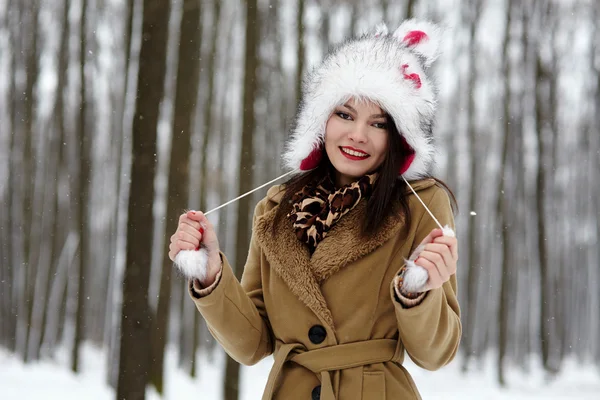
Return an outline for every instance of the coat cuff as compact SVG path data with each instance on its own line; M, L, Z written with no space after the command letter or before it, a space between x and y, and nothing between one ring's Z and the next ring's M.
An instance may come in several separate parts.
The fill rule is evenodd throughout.
M393 281L394 292L396 301L400 303L403 308L411 308L419 305L423 301L426 296L427 292L419 292L413 293L404 291L402 287L404 276L406 270L406 266L404 265L396 276Z
M204 287L198 279L193 279L189 281L189 286L190 292L193 297L197 299L208 296L210 294L214 291L220 282L223 271L223 261L221 255L221 267L215 278L214 282L208 287Z

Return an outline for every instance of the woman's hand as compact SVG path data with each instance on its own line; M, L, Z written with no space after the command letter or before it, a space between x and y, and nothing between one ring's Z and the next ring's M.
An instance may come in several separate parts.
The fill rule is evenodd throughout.
M202 212L189 211L179 217L179 223L176 232L170 237L169 254L169 258L174 261L177 254L182 250L199 250L201 243L207 253L208 259L206 275L206 280L202 282L203 286L209 286L215 279L221 267L221 262L218 239L213 226Z
M427 291L441 287L446 282L456 273L458 257L458 245L456 237L444 236L441 229L434 229L421 243L422 250L414 261L416 265L419 265L427 270L429 278L423 291Z

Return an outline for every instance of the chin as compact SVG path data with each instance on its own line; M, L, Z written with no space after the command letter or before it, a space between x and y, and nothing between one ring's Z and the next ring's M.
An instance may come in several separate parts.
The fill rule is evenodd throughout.
M341 164L337 163L333 165L337 172L343 175L351 178L355 180L369 173L371 169L367 167L359 168L355 167L351 167Z

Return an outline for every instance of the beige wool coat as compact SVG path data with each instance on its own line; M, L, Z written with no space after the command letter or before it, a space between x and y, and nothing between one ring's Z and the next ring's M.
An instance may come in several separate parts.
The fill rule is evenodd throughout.
M376 235L364 240L359 234L366 207L364 200L332 227L327 237L321 241L311 257L306 245L297 239L289 220L285 219L277 226L273 227L275 211L283 194L276 185L256 206L250 247L241 282L236 279L226 258L223 254L223 269L218 282L209 295L196 281L189 284L190 294L214 337L233 358L242 364L251 365L272 354L275 361L262 399L293 400L346 400L421 399L410 375L402 365L405 351L417 365L429 370L436 370L451 361L457 352L461 335L461 326L455 275L439 289L429 291L421 304L405 309L395 296L393 280L405 261L424 238L437 226L415 196L409 195L412 223L407 236L402 233L403 221L397 215L388 218ZM453 227L453 215L447 193L432 179L411 182L414 188L442 225L448 224Z

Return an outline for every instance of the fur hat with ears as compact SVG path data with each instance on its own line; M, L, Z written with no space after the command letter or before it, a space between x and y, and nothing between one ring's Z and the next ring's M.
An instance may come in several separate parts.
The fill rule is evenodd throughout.
M321 160L327 121L336 107L344 104L351 98L373 101L390 115L403 139L403 144L408 156L398 172L408 180L414 180L432 174L435 150L432 138L432 129L436 106L436 88L425 73L437 56L441 37L441 29L432 23L424 21L407 20L392 34L384 24L379 24L374 31L359 38L349 40L333 51L306 77L303 86L303 96L296 119L296 124L283 156L285 165L289 168L305 171L315 168Z

